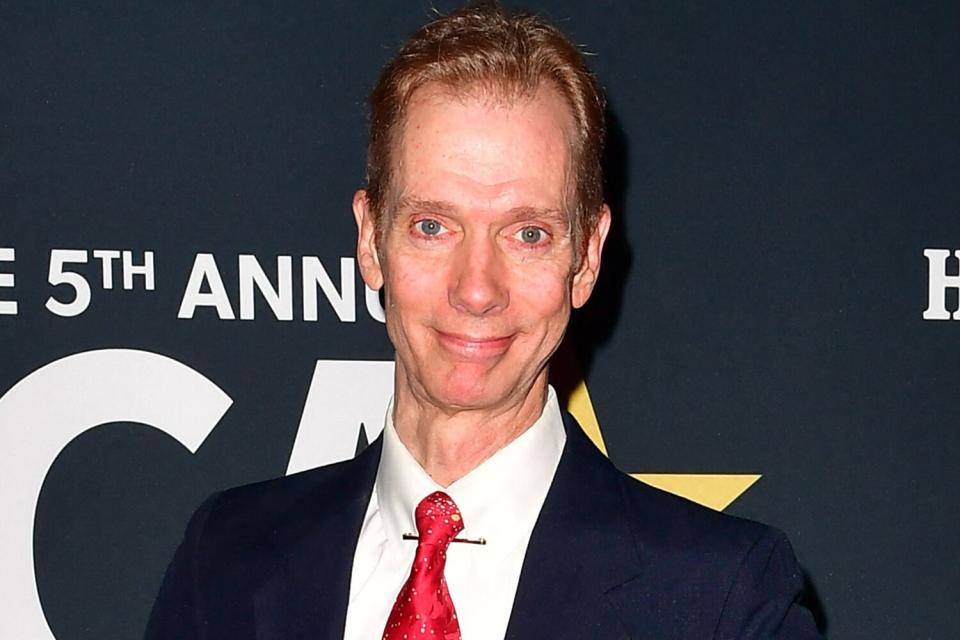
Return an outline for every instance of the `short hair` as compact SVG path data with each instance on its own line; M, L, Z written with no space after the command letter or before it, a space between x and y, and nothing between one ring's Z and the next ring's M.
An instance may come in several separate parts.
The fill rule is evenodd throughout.
M430 82L445 85L454 91L486 90L506 100L532 96L545 83L553 84L568 105L574 124L570 146L571 168L575 177L574 209L571 213L571 229L578 263L587 238L595 227L603 204L603 182L601 160L605 130L603 97L596 80L587 67L580 51L561 31L538 16L523 12L509 13L496 1L475 3L431 21L410 37L384 69L370 97L370 129L367 166L367 195L379 234L384 226L382 221L395 166L391 157L403 125L407 108L415 91Z

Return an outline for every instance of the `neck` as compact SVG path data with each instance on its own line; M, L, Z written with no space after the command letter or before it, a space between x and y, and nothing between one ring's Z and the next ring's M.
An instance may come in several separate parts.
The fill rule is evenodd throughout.
M446 487L467 474L527 430L541 416L547 397L546 371L526 393L510 404L490 409L473 409L450 412L423 400L404 385L398 385L395 395L393 411L394 426L400 440L430 477L442 487Z

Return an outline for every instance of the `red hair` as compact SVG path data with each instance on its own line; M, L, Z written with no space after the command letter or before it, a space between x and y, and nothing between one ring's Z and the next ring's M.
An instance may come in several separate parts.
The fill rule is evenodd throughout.
M392 153L401 131L407 108L415 91L428 83L439 83L456 92L483 91L507 100L533 96L544 83L552 85L568 104L574 125L570 141L572 170L575 177L574 211L570 212L571 230L578 253L598 220L603 203L601 158L605 128L603 98L594 77L587 68L579 50L564 34L538 16L524 13L509 14L495 1L474 4L435 19L416 32L385 67L370 97L370 130L367 167L367 194L378 230L382 230L383 211L387 205L393 170Z

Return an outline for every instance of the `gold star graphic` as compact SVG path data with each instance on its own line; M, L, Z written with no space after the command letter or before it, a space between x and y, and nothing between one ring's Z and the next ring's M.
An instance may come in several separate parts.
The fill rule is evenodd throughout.
M719 511L726 508L762 477L758 474L681 474L659 473L630 473L632 477L653 486ZM567 395L567 409L577 420L591 440L604 455L608 455L607 450L585 382L581 377Z

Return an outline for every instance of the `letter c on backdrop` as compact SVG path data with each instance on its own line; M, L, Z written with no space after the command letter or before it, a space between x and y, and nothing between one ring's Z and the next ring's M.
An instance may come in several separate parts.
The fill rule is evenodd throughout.
M34 573L33 532L37 504L44 479L57 456L73 439L93 427L112 422L133 422L151 426L176 439L194 454L233 402L215 383L189 367L170 358L145 351L114 349L84 352L59 359L31 373L0 397L0 464L5 478L0 487L0 552L4 569L0 574L0 637L22 640L54 640L54 636L43 613Z

